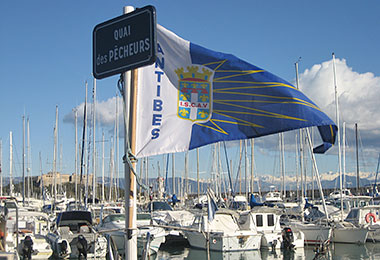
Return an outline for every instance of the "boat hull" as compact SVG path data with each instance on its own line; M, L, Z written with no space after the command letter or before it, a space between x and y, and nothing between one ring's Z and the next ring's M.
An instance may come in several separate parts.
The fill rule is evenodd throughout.
M338 227L340 228L335 228L333 229L332 242L337 243L361 244L364 244L367 238L368 234L368 229L366 228L353 228L341 227L343 228Z
M234 234L226 234L222 232L209 232L209 245L210 250L216 251L227 252L232 251L236 251L259 250L261 243L261 234L254 233L250 232L245 232L241 231ZM205 233L193 231L185 231L186 236L189 242L190 246L201 249L207 249L207 241L206 237L208 233Z
M304 244L309 245L318 245L325 242L330 240L331 232L331 228L326 226L321 226L313 224L293 223L289 225L292 229L293 230L297 230L301 231L304 235ZM298 247L300 247L299 244Z

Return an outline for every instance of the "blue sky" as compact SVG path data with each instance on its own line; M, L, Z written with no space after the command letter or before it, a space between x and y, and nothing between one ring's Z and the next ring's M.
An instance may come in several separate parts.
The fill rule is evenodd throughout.
M5 1L0 2L0 72L0 138L2 142L3 171L6 176L9 169L9 132L13 131L15 175L21 176L22 144L22 115L29 117L33 176L40 173L39 151L42 157L42 172L52 170L55 114L55 106L59 108L59 149L62 160L62 172L70 173L74 171L74 126L70 118L73 108L80 106L85 101L84 81L89 82L89 98L91 102L92 75L92 31L95 25L122 14L123 6L130 5L140 7L150 4L155 6L157 11L157 22L166 27L185 39L214 50L233 54L242 59L267 70L294 84L295 77L294 63L300 58L301 89L335 121L331 59L331 53L335 52L337 60L338 92L341 96L341 122L346 121L349 150L347 154L347 171L355 171L353 126L357 121L360 131L361 167L362 171L375 171L380 144L380 120L376 110L380 99L380 34L380 2L376 1L217 1L123 1L119 0L105 1L94 0L80 1L50 1L46 0L30 1ZM278 137L256 139L256 169L259 174L279 174L275 169L278 165ZM117 75L97 82L97 100L107 108L117 92ZM337 171L337 148L333 147L326 155L318 156L318 165L321 172ZM101 132L104 131L107 140L111 139L113 133L112 115L104 111L103 117L98 119L97 140L101 140ZM293 175L295 170L294 136L290 134L284 138L289 150L286 156L286 171ZM207 172L209 168L210 147L201 149L201 172ZM230 160L237 158L237 146L230 143ZM157 162L163 160L160 156L152 159L151 167L155 167L152 176L156 176ZM183 154L178 154L177 171L183 171ZM110 149L108 141L105 150L108 157ZM195 163L190 169L194 177ZM194 161L194 152L190 156Z

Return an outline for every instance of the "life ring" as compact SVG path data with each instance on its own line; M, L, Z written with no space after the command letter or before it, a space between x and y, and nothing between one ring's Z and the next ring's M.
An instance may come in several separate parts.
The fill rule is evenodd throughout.
M365 217L365 221L368 223L369 223L371 222L371 218L372 218L372 222L374 223L376 223L376 218L375 214L371 213L367 213Z

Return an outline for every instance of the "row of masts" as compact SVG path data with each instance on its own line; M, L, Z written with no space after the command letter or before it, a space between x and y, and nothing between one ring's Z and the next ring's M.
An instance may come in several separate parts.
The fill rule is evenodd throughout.
M221 159L214 159L215 163L214 169L211 171L215 173L213 182L215 186L214 189L217 191L222 191L222 187L224 184L224 192L228 194L228 184L222 183L219 172L221 172ZM251 182L245 190L246 196L249 194L246 193L253 191L254 184L253 169L253 163L251 165L251 178L247 178L247 171L249 164L247 161L247 142L244 140L244 146L240 145L240 158L242 157L243 149L244 148L246 152L244 153L245 163L244 171L245 175L245 180L251 180ZM53 169L53 173L58 171L56 169L57 148L58 114L58 106L56 109L56 121L54 129L54 134ZM27 120L27 152L23 151L23 177L25 177L25 172L29 175L31 171L29 167L24 168L25 163L24 160L26 154L30 155L29 130L29 120ZM285 196L286 192L284 178L284 172L283 137L280 140L280 145L282 154L281 158L282 180L282 192ZM188 173L188 152L185 159L185 186L185 194L189 194ZM199 158L199 151L197 148L197 195L201 193L200 189ZM104 145L105 141L103 132L102 139L102 149L103 153L102 168L102 180L104 180ZM112 174L113 174L114 163L112 159L110 162L110 167L111 179L115 180L114 188L117 187L117 178L113 178ZM220 144L216 144L213 152L216 158L220 158ZM106 198L104 188L105 181L102 181L101 194L101 200L104 202ZM27 179L28 192L26 197L30 198L31 188L31 178ZM52 194L56 195L57 191L57 178L54 178L54 184L52 188ZM174 171L175 173L174 153L172 156L173 160L172 167L172 181L175 177ZM239 181L240 185L239 189L239 193L242 194L242 189L241 182L242 184L241 170L239 170ZM10 134L10 155L11 161L13 156L12 153L12 131ZM96 194L96 183L94 177L92 186L93 190L93 194ZM114 158L114 152L112 147L110 153L110 158ZM172 183L172 192L175 193L175 180ZM108 198L112 200L112 193L113 189L110 189ZM148 168L145 166L145 177L148 178ZM252 163L253 161L253 144L251 147ZM93 160L93 167L96 168L95 157ZM10 176L12 176L12 166L10 169ZM23 194L25 194L25 184L23 187ZM115 188L115 197L117 197L117 189ZM301 174L301 183L303 182L302 178L303 174ZM93 138L93 143L96 143L95 138ZM93 149L95 155L97 149ZM76 144L76 155L78 149ZM148 164L144 159L143 163ZM25 122L23 122L24 128L25 130ZM77 113L75 113L75 117L77 118ZM76 141L77 139L77 130L76 132ZM77 119L75 123L77 127ZM301 162L301 169L303 164ZM24 117L22 121L25 121ZM301 187L305 187L302 184ZM77 154L76 157L76 162L77 160ZM25 140L23 140L24 144ZM217 147L219 146L217 151ZM12 189L13 185L11 185ZM77 169L77 162L76 167ZM297 182L298 184L298 177ZM77 197L77 190L76 195Z
M22 173L24 181L26 174L28 175L27 189L24 182L22 192L23 198L31 196L31 163L29 159L31 155L30 143L29 118L27 120L26 133L27 131L27 151L25 151L25 117L23 117L23 132ZM88 163L90 160L90 142L92 145L92 157L93 181L92 185L93 203L97 193L96 186L96 178L97 174L96 169L96 159L97 155L96 138L96 80L94 80L92 115L92 132L89 133L89 139L92 135L92 142L88 141ZM110 159L110 179L115 181L115 187L120 187L120 180L119 176L113 176L114 172L119 173L119 164L118 160L119 156L118 134L119 128L118 116L116 116L114 129L115 142L110 151L110 158L116 158L116 163ZM299 131L299 156L300 186L300 190L301 196L306 196L306 170L304 166L304 132L301 128ZM343 142L343 170L342 167L342 162L340 138L340 130L337 133L340 185L340 189L344 189L345 179L345 142ZM285 177L285 168L284 137L282 132L279 139L279 145L281 152L281 157L280 161L282 182L281 185L281 192L284 198L286 196ZM251 144L251 153L252 157L251 164L251 178L247 177L247 167L248 163L247 154L247 142L244 140L245 154L245 180L252 180L245 190L246 196L253 190L254 184L253 144ZM82 187L82 179L85 165L84 160L84 148L86 141L85 128L86 130L87 82L86 83L86 96L84 110L83 134L81 154L82 154L80 166L80 187ZM77 110L75 110L75 195L78 199L78 182L77 178L78 174L77 115ZM58 152L57 146L58 130L58 107L56 107L56 119L54 131L53 170L53 174L57 174L57 166L56 164ZM102 135L102 179L101 198L104 201L106 197L104 185L105 183L104 173L105 169L104 162L104 132ZM333 55L334 80L336 107L336 118L337 124L339 127L339 106L337 92L335 61L335 56ZM199 151L197 148L197 195L200 196L200 190ZM188 153L185 158L185 194L189 193L188 188ZM57 178L53 178L54 182L51 192L55 200L57 193ZM13 155L12 132L10 132L10 161L13 161ZM12 180L13 168L11 162L9 172L11 183L10 188L13 195L13 187ZM172 158L172 180L174 180L175 165L173 153ZM296 62L296 84L298 89L299 84L298 71L298 62ZM215 191L221 190L222 183L215 181ZM85 178L87 180L85 193L87 198L89 193L89 178ZM357 158L357 186L359 186L359 162ZM1 169L2 153L0 150L0 165L1 180L0 182L2 188L2 175ZM220 160L217 159L218 164L213 172L220 172ZM240 162L242 159L242 154L243 148L241 140L240 145ZM345 140L345 123L343 123L343 140ZM297 165L297 192L298 194L298 163ZM118 114L118 103L116 98L116 115ZM110 189L108 198L112 198L112 189ZM175 192L175 182L173 181L172 191ZM242 193L241 181L240 182L239 193ZM239 168L239 180L241 180L241 170ZM356 147L358 144L358 139L356 134ZM88 176L90 167L86 167ZM117 196L117 189L115 189L115 199ZM355 124L355 129L357 134L357 124ZM146 178L147 176L148 167L146 167ZM0 147L2 151L2 144L0 141ZM356 152L358 158L358 146ZM214 153L219 157L220 153ZM4 193L1 187L0 193ZM29 192L25 195L26 189ZM218 177L216 173L215 180Z

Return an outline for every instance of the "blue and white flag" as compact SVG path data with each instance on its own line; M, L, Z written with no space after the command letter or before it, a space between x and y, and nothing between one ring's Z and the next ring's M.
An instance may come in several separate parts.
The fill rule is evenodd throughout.
M260 68L243 61L232 55L213 51L192 43L181 38L161 26L157 25L157 59L155 64L150 66L139 69L137 101L136 156L143 157L167 153L182 152L219 141L238 140L268 135L280 132L313 126L318 126L324 144L319 148L319 152L326 150L335 142L335 135L337 128L332 120L325 114L309 99L292 85L284 80Z

